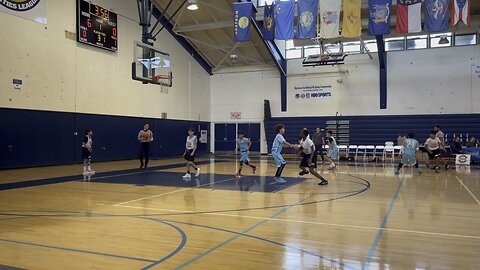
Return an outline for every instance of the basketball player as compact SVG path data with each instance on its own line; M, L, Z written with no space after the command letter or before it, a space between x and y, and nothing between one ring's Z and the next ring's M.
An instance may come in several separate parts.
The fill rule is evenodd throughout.
M144 124L144 127L142 131L141 129L137 137L140 143L140 152L139 156L140 162L140 168L147 168L149 160L149 144L154 140L153 138L153 134L151 130L149 130L149 124Z
M238 137L236 141L237 146L237 150L239 150L241 155L240 160L240 167L237 174L235 176L236 178L240 178L243 165L244 164L245 164L251 168L252 168L253 172L251 173L255 174L256 170L256 166L250 164L249 151L249 149L251 145L251 141L244 137L244 132L242 131L238 131L238 134L237 132Z
M430 159L434 160L435 167L433 168L437 174L438 172L439 174L439 165L440 161L444 164L445 168L445 170L448 170L449 166L447 162L445 161L441 155L441 151L442 145L441 140L437 137L436 136L437 131L433 131L430 133L430 137L426 140L425 144L425 148L428 153Z
M83 169L83 173L84 175L89 174L93 174L96 172L91 169L92 149L93 142L92 139L93 132L90 128L85 131L85 136L82 142L82 149Z
M413 165L418 173L421 174L422 172L418 165L418 160L416 157L416 152L419 148L419 143L415 138L414 140L415 134L416 133L409 133L406 140L404 141L403 146L403 150L402 159L400 163L398 165L394 172L397 176L400 172L400 169L405 165Z
M200 168L197 167L194 162L195 160L195 155L197 148L197 142L198 142L197 138L194 134L195 130L194 128L189 128L188 133L188 135L186 139L186 149L183 156L186 161L186 174L182 177L185 179L191 179L190 168L193 167L195 171L195 177L198 177L200 174Z
M299 166L302 171L299 175L303 175L309 173L310 173L322 181L317 185L327 185L328 181L321 176L315 169L317 168L317 155L314 143L309 137L308 130L303 129L301 133L302 140L300 146L302 150L303 154L302 160Z
M333 162L333 158L336 158L338 155L338 149L337 144L335 139L332 135L332 131L331 130L327 130L326 135L329 144L329 148L326 156L326 160L329 162L330 162L329 170L335 169L336 167L335 163Z
M277 134L273 142L271 151L277 167L277 170L274 179L277 183L286 183L286 182L282 177L281 179L281 175L286 164L286 162L282 156L281 153L282 149L284 145L288 147L295 148L299 148L287 142L286 141L283 135L284 133L285 135L285 128L283 124L277 124L275 127Z

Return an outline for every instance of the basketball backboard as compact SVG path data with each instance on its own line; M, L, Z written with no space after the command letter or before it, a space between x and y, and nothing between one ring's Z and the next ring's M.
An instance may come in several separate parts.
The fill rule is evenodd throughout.
M140 81L144 83L158 84L159 85L170 87L172 86L172 76L170 55L161 51L154 47L146 44L135 41L134 44L133 60L132 65L132 79Z

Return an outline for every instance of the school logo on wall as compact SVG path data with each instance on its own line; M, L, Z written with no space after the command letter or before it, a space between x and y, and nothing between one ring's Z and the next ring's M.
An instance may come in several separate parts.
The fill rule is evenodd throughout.
M47 24L47 0L0 0L0 12L2 12L30 20L43 24Z
M0 0L0 5L1 5L11 10L18 11L20 12L27 11L35 7L42 0Z

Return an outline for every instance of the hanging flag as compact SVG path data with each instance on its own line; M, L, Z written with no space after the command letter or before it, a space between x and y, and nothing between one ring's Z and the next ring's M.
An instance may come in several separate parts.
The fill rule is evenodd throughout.
M439 32L446 31L449 27L447 13L450 0L425 0L425 13L424 32Z
M414 33L421 32L421 8L422 0L397 0L397 23L396 28L398 33Z
M452 27L456 25L460 19L461 20L468 26L471 26L470 9L470 0L453 0L452 5L452 10L451 25Z
M361 0L344 0L344 5L342 31L342 37L353 38L361 36Z
M320 27L320 37L325 38L335 38L339 36L339 21L341 6L341 0L320 0L320 22L321 20Z
M275 2L275 13L276 23L275 27L276 35L276 39L281 40L288 40L294 38L294 16L295 0L288 0L286 1L279 1Z
M237 42L249 41L251 37L251 21L253 10L253 6L252 2L246 2L242 3L233 3L234 19L234 40Z
M368 0L369 8L369 32L368 30L369 35L381 35L390 34L390 12L392 4L392 0Z
M274 4L273 4L269 6L265 5L264 11L263 30L263 38L266 40L274 40L275 29L274 22Z
M312 38L317 36L316 30L318 11L318 0L298 0L298 25L297 38L301 39Z

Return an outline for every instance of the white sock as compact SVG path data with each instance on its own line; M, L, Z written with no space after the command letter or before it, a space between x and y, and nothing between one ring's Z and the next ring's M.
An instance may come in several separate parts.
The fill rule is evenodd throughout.
M91 166L88 166L88 171L91 171Z
M87 166L83 166L83 171L87 171Z

